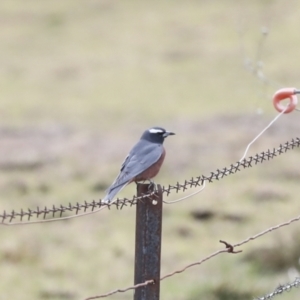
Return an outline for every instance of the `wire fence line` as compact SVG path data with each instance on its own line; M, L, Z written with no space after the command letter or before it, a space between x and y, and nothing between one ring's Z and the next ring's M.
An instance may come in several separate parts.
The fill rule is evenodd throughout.
M225 249L221 249L214 252L200 260L189 264L180 269L176 270L161 277L160 280L161 281L165 279L184 272L188 269L192 267L200 265L209 260L223 253L237 254L242 252L242 250L236 250L236 248L255 240L265 235L270 233L283 227L288 226L295 222L300 221L300 215L296 217L272 227L268 228L237 243L233 244L220 240L219 242L225 244ZM89 300L96 299L105 298L114 294L136 289L140 287L146 286L150 284L155 284L154 280L147 280L147 281L121 289L117 289L104 294L86 298L85 300ZM273 292L264 296L254 299L257 300L267 300L271 299L275 296L291 290L292 287L300 287L300 278L296 278L296 279L292 284L281 285Z
M231 164L229 168L218 169L214 172L211 172L210 176L200 176L184 182L183 184L170 185L166 187L163 187L163 191L168 197L171 192L174 192L184 191L190 188L205 185L206 182L210 183L216 180L219 180L226 176L237 173L239 171L246 168L252 167L252 164L262 163L266 160L272 159L276 156L284 153L296 147L299 148L299 138L296 139L281 145L276 149L266 151L246 159L245 156L249 147L256 139L251 142L246 149L245 154L240 161L235 164ZM264 65L262 59L263 52L269 32L268 27L262 27L261 32L262 34L258 44L257 51L255 56L252 60L246 54L246 49L243 40L242 33L240 32L240 37L241 51L244 58L244 63L245 69L251 73L261 81L266 86L273 86L277 87L283 85L278 82L269 79L264 72ZM269 228L238 243L232 245L224 241L219 241L225 245L226 249L221 249L213 253L198 261L196 261L180 269L174 271L161 277L160 281L173 276L184 272L189 268L200 265L209 260L223 253L229 253L236 254L242 252L242 250L236 250L236 248L259 238L267 234L289 225L300 220L300 215L294 218L293 218L288 221ZM295 279L292 283L288 283L283 285L279 285L273 292L255 298L255 300L269 300L274 298L274 297L290 291L291 289L300 287L300 277ZM106 294L87 298L85 300L104 298L117 293L136 289L140 287L156 283L152 280L148 280L144 282L122 289L114 290ZM127 199L117 199L122 202Z
M244 169L249 168L260 163L263 163L300 146L300 138L295 138L290 141L280 145L276 149L264 151L259 154L242 159L236 163L222 169L218 169L207 176L202 175L185 181L181 185L178 181L176 185L170 185L162 187L162 193L168 196L174 192L185 191L189 189L205 185L206 182L210 183L236 173ZM3 225L9 225L5 222L13 223L17 218L21 223L25 220L30 221L33 217L38 218L42 217L44 219L51 217L54 218L58 215L61 218L65 212L73 212L75 216L83 215L91 212L95 212L104 207L109 208L114 207L121 210L124 206L131 206L136 205L138 201L149 196L149 194L145 194L139 197L134 196L130 199L118 199L113 203L109 205L102 203L101 200L89 202L85 201L83 204L77 203L73 206L70 202L68 206L57 206L53 205L51 208L45 207L43 210L38 207L34 210L29 209L18 212L14 210L10 213L3 212L0 216ZM231 244L225 241L220 241L227 248L218 250L202 259L194 262L161 277L160 281L173 276L184 272L189 268L200 265L222 253L227 253L236 254L243 251L235 249L266 234L300 220L299 216L284 223L271 227L236 244ZM117 293L122 293L152 284L156 283L151 279L123 289L117 289L107 293L86 298L85 300L90 300L108 297ZM294 283L281 286L271 293L256 299L259 300L266 300L271 299L275 296L289 290L293 287L297 287L300 285L298 278Z
M100 201L102 200L88 202L72 204L64 205L54 205L50 207L45 206L44 208L37 207L36 209L21 209L20 211L12 210L10 213L5 210L0 214L1 225L12 225L27 224L51 221L55 221L66 218L78 217L97 212L105 208L109 209L113 207L117 209L121 209L125 207L136 205L139 200L149 197L150 194L145 194L139 197L134 196L131 198L116 199L113 203L107 204ZM162 186L162 193L167 197L172 193L184 192L189 189L202 186L206 183L211 183L220 180L228 175L232 175L242 170L275 158L276 157L289 151L300 147L300 138L297 137L288 142L279 145L279 147L275 149L264 151L259 154L245 158L227 167L211 172L209 176L202 175L197 177L193 177L189 180L185 180L182 184L178 182L174 185ZM63 213L72 213L72 215L68 217L63 217ZM32 221L33 217L36 219Z
M14 210L10 213L3 212L0 216L2 220L2 225L10 225L32 223L31 219L35 217L36 219L41 218L46 221L49 221L45 218L54 218L58 216L63 219L63 213L72 212L74 217L85 215L90 213L94 213L103 208L109 209L112 207L119 209L124 207L136 205L138 201L149 197L153 192L138 197L134 196L130 199L118 199L113 203L108 205L101 202L101 200L97 201L94 200L90 202L85 201L83 204L77 203L73 206L71 203L67 206L62 205L58 206L53 205L51 208L46 207L42 209L38 207L34 210L29 209L18 212ZM162 192L167 198L171 193L183 191L217 181L229 175L235 174L240 171L270 160L289 151L300 147L300 138L295 138L288 142L280 144L278 148L269 149L253 156L244 158L228 167L211 172L209 176L203 175L186 180L182 183L177 182L177 184L162 187ZM269 228L259 233L249 237L244 240L234 244L229 243L225 241L219 241L225 245L225 249L220 249L198 261L193 262L180 269L178 269L159 278L160 281L184 272L192 267L200 265L209 260L223 253L239 254L243 250L235 249L241 246L265 235L282 227L291 225L291 224L300 220L300 215L288 221ZM144 287L156 283L152 278L143 282L121 289L117 289L104 294L99 295L86 298L85 300L90 300L108 297L117 293L122 293ZM291 289L291 288L300 286L299 277L293 283L282 286L282 285L273 292L256 299L259 300L268 300ZM15 220L21 221L17 224Z
M143 283L137 284L133 286L128 287L124 289L118 289L105 294L100 295L96 296L89 297L84 300L91 300L95 299L104 298L112 295L118 293L122 293L126 292L130 290L134 290L140 287L146 286L150 284L154 284L155 283L154 280L148 280Z
M263 296L254 299L257 300L269 300L275 297L276 296L283 294L283 293L291 291L292 288L296 288L300 287L300 277L297 277L292 283L288 283L283 285L280 285L272 292Z

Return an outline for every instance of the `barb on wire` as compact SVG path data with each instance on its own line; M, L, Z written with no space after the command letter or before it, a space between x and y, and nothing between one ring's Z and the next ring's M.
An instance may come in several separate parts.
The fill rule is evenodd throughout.
M215 252L201 260L190 264L179 270L177 270L166 275L161 278L161 280L163 280L167 278L183 272L189 268L194 267L192 266L200 265L206 261L222 253L234 253L234 254L242 252L241 250L235 250L235 248L239 247L251 241L255 240L260 237L285 226L287 226L295 222L300 220L300 215L288 221L269 228L255 235L251 236L244 240L235 244L231 244L227 242L223 241L219 241L224 244L226 244L225 245L227 249L225 249L219 250Z
M220 240L219 242L224 244L227 249L228 254L229 253L238 254L236 253L241 253L242 251L243 250L239 250L237 251L233 249L236 247L232 245L226 242L227 241Z
M163 203L168 204L174 204L178 202L182 201L193 196L194 196L199 193L203 191L206 186L206 182L204 180L203 185L203 186L195 192L192 193L188 195L175 200L169 201L167 201L163 200Z
M187 265L182 268L169 273L161 277L160 280L161 281L165 279L184 272L188 269L192 267L200 265L209 260L223 253L237 254L243 251L234 249L259 238L260 237L285 226L287 226L295 222L300 220L300 215L285 222L269 228L255 235L251 236L244 240L235 244L232 244L222 240L219 241L225 245L226 249L221 249L212 253L204 258L200 260ZM126 291L139 288L139 287L154 283L154 280L148 280L143 283L137 284L124 289L118 289L102 295L87 298L84 300L89 300L107 297L114 294L121 292L126 292ZM289 290L288 286L295 287L300 286L300 278L297 278L293 284L288 284L283 288L285 286L280 286L280 289L278 288L272 293L256 299L254 300L268 300L277 295L285 291Z
M255 298L255 300L269 300L278 295L280 295L285 292L289 292L291 289L296 287L296 288L300 287L300 277L297 277L292 283L288 283L283 285L280 285L272 292L263 296Z
M161 281L176 274L184 272L187 269L193 266L198 265L199 265L219 254L229 252L228 249L223 249L213 253L200 261L194 263L186 266L186 267L182 269L171 273L164 276L160 278L160 282ZM107 297L114 294L121 292L125 292L129 290L136 289L140 287L145 286L149 284L153 284L155 282L152 280L148 280L143 283L137 284L124 289L117 289L105 294L100 295L87 298L84 300L89 300L102 298Z
M213 253L201 260L190 264L181 269L175 271L165 275L160 279L161 281L169 277L171 277L175 275L175 274L179 274L182 273L188 269L195 266L200 265L218 255L222 253L228 253L237 254L243 251L241 250L237 251L233 249L236 247L224 241L220 240L219 242L224 244L226 248L227 249L222 249L217 251Z
M130 199L125 198L121 199L116 199L113 203L109 204L102 203L101 200L89 202L86 201L82 204L78 203L72 204L48 207L24 210L23 208L18 212L14 210L8 213L5 209L0 215L0 225L8 225L29 224L42 222L49 222L67 218L72 218L98 212L100 209L115 207L118 209L122 209L124 207L136 205L137 201L150 196L146 194L139 197L134 196ZM236 173L242 170L264 162L274 158L295 148L299 148L300 144L300 138L295 138L290 141L280 145L277 149L268 150L241 160L222 169L218 169L207 176L202 175L197 177L193 177L189 180L186 180L182 183L178 183L174 185L163 186L162 191L165 196L168 196L172 193L177 193L188 189L202 186L206 183L210 183ZM73 213L72 216L63 217L63 213ZM40 220L32 221L30 220L34 217Z
M11 225L32 224L50 222L69 219L96 213L106 208L110 209L113 204L117 209L121 209L125 206L131 206L136 205L137 201L143 199L152 195L152 193L137 197L135 196L131 199L123 198L125 199L119 199L119 198L108 204L101 201L101 199L96 202L95 200L89 203L86 201L82 204L77 203L76 205L72 205L70 202L68 206L59 205L61 206L57 207L54 204L51 209L46 207L42 210L38 207L34 210L29 209L25 212L22 208L20 212L15 212L14 210L8 215L4 209L2 216L0 213L0 219L2 219L1 225ZM62 214L69 211L76 213L66 217L62 217ZM38 219L41 214L44 220L29 221L34 216ZM19 218L19 222L12 222L15 218ZM46 219L47 216L52 214L52 218ZM9 219L9 223L5 223L5 219ZM22 219L27 216L27 222ZM59 217L54 217L58 214L59 212ZM81 214L80 211L84 211Z
M280 116L282 116L288 108L288 106L286 106L285 109L280 112L264 129L248 144L243 155L239 161L240 162L245 158L252 144L269 128L278 120ZM198 190L195 192L187 195L178 199L171 201L162 201L166 204L174 204L187 199L201 192L205 189L205 180L203 183L203 187Z

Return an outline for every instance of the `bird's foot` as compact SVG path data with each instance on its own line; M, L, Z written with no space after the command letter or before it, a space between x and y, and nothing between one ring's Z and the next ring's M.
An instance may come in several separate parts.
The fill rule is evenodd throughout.
M135 182L137 186L141 181L143 184L146 183L148 181L149 183L148 187L148 191L149 193L154 192L156 192L158 190L157 185L155 182L150 179L145 179L147 180L139 181L135 181Z
M149 178L150 185L149 183L148 190L149 192L153 192L151 191L155 192L159 189L157 189L157 184L153 181L150 179Z

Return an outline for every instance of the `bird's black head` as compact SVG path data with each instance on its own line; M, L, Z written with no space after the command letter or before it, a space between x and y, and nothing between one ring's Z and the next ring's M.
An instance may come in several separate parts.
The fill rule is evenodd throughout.
M165 141L163 140L170 135L175 135L175 133L167 131L163 128L159 127L152 127L144 132L141 138L150 142L161 144Z

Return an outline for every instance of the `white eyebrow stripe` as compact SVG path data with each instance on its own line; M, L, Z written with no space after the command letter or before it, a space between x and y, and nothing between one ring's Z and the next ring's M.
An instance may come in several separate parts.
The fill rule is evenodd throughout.
M150 130L149 128L149 132L152 133L163 133L164 131L160 129L151 128Z

